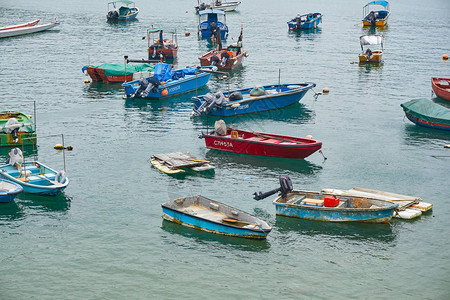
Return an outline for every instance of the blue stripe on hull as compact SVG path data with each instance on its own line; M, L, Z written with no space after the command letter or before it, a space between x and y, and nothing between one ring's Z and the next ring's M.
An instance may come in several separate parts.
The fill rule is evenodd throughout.
M189 227L213 233L232 236L250 238L266 238L268 233L241 228L233 226L228 226L225 224L213 222L210 222L204 219L198 218L185 214L174 211L163 207L163 218L170 221Z
M394 209L375 210L367 211L348 209L343 209L339 210L333 209L310 207L306 206L296 207L292 207L284 204L274 203L276 207L276 214L285 216L311 220L339 222L367 222L384 223L389 221L392 217Z
M436 129L450 131L450 126L444 126L434 123L430 123L424 122L424 121L417 118L412 117L410 114L405 114L410 121L420 126Z

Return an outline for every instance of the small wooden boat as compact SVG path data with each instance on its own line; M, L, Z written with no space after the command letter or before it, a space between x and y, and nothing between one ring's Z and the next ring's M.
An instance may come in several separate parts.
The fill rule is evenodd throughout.
M428 99L422 98L416 99L401 104L407 118L412 122L418 125L431 128L443 130L450 130L450 109L436 103Z
M216 67L188 68L172 71L170 65L161 63L155 66L154 75L143 79L130 81L123 84L127 96L133 98L156 99L162 99L194 90L207 84L211 76L211 73L218 69Z
M0 31L13 29L25 27L28 27L36 25L40 20L38 19L31 22L21 24L13 25L8 26L0 27Z
M322 14L320 13L307 13L309 14L299 15L288 22L287 22L289 29L290 30L311 29L315 29L322 21Z
M432 88L436 96L440 98L445 100L450 101L450 78L432 77L431 80L432 84Z
M219 92L215 94L208 93L208 94L192 98L194 105L192 116L208 115L221 116L225 117L253 113L282 108L296 103L301 100L308 90L316 86L315 83L299 83L295 84L286 84L270 85L254 88L249 88L226 92L225 93Z
M223 10L215 9L207 9L199 12L199 19L198 32L202 38L211 38L211 36L215 34L217 27L220 31L221 39L225 39L228 34L228 27L226 24L226 15ZM221 20L219 20L219 16L221 16Z
M135 19L138 13L139 13L139 8L135 7L135 3L132 1L126 0L122 0L120 1L110 2L108 3L108 7L107 20L110 21L129 21Z
M325 193L299 190L293 190L292 183L288 176L280 176L280 188L264 193L255 193L255 200L261 200L280 191L280 195L273 202L276 208L276 214L279 215L304 219L321 221L340 222L358 222L381 223L388 223L391 219L398 204L392 202L361 197L343 196L339 198Z
M34 122L31 120L32 116L21 112L13 111L0 111L0 147L15 147L19 145L27 146L36 144L36 131Z
M60 171L58 172L51 168L37 161L23 162L23 156L21 150L18 148L12 148L9 154L10 158L8 163L0 166L0 175L5 179L18 184L21 185L26 193L30 193L44 195L49 195L53 196L58 194L68 186L69 180L66 176L64 171Z
M174 59L177 57L178 48L177 35L176 30L170 31L168 32L172 34L172 39L163 39L163 28L152 28L147 30L148 50L148 58L149 60Z
M202 3L198 3L198 5L194 7L197 14L200 11L208 9L219 9L224 11L227 12L236 10L237 6L241 4L241 2L239 1L229 1L225 2L220 0L215 0L208 4Z
M121 83L129 81L136 80L147 77L152 76L155 67L153 64L143 63L134 65L122 64L113 64L105 63L98 66L87 65L82 68L83 72L91 77L92 81L110 83L115 83L119 82Z
M11 29L1 30L0 33L0 38L10 37L15 36L22 35L39 32L47 30L52 28L60 24L61 23L55 20L55 22L48 23L48 24L29 26L15 28Z
M398 204L398 208L394 213L393 217L397 218L406 219L412 219L421 216L423 211L424 212L431 210L433 206L431 203L425 202L419 197L415 197L388 192L364 188L359 187L355 187L349 190L331 189L322 189L322 193L329 195L338 196L338 197L345 196L362 197L379 200L390 201Z
M193 228L208 232L231 236L248 238L263 239L270 233L271 227L264 221L247 213L219 202L197 195L173 200L162 204L163 213L162 217L167 220L180 224L184 226Z
M302 138L273 134L241 130L233 128L225 128L202 135L205 140L206 147L210 149L235 153L254 155L265 156L289 158L298 158L302 159L307 157L317 151L321 149L322 143L311 138ZM220 135L217 133L226 131L224 135ZM226 124L222 121L223 127Z
M1 179L0 180L0 203L5 203L10 202L15 198L17 194L23 191L23 190L22 186L16 183L7 180Z
M214 167L209 164L209 161L199 159L189 153L181 152L173 152L175 153L157 154L152 156L150 160L151 163L154 167L163 172L170 175L174 175L190 173L196 173L207 172L211 171L214 172Z
M363 17L362 21L364 26L373 26L382 27L386 25L388 21L390 15L389 8L389 3L386 1L372 1L368 3L363 7Z
M383 51L383 35L364 35L360 37L361 50L363 50L359 56L359 62L362 63L370 62L373 63L377 63L381 62Z

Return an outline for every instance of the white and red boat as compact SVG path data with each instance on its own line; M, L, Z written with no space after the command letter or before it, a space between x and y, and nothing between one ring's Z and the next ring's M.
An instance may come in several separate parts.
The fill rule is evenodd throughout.
M35 25L41 20L38 19L27 23L20 24L7 26L1 27L0 26L0 31L14 29L18 28L34 26Z
M14 28L8 29L0 30L0 38L10 37L15 36L28 34L47 30L52 28L60 24L61 23L55 20L56 21L47 24L39 25L35 25L16 27L18 26L17 24Z
M273 134L263 133L241 130L233 128L227 128L225 135L219 135L215 132L209 133L203 135L207 148L210 149L229 152L244 154L275 157L292 158L305 158L317 151L321 149L322 143L311 138L302 138Z

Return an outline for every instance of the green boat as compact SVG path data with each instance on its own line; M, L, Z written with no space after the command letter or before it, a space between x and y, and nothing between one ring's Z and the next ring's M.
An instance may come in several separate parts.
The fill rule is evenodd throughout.
M37 140L36 136L35 123L31 120L32 116L20 112L14 111L0 111L0 147L16 147L19 145L35 145Z

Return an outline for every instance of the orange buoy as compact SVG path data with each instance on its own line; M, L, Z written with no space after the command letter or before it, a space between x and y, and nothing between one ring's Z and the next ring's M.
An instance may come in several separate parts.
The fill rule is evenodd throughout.
M311 139L313 139L313 136L312 135L308 135L304 138Z
M330 92L328 91L330 91L328 87L324 87L326 88L323 88L323 93L326 94Z
M161 95L165 97L166 96L168 95L168 91L169 90L166 89L162 90Z
M185 36L189 36L191 34L189 32L185 32Z
M448 55L446 54L444 54L442 58L444 59L442 60L448 60Z

